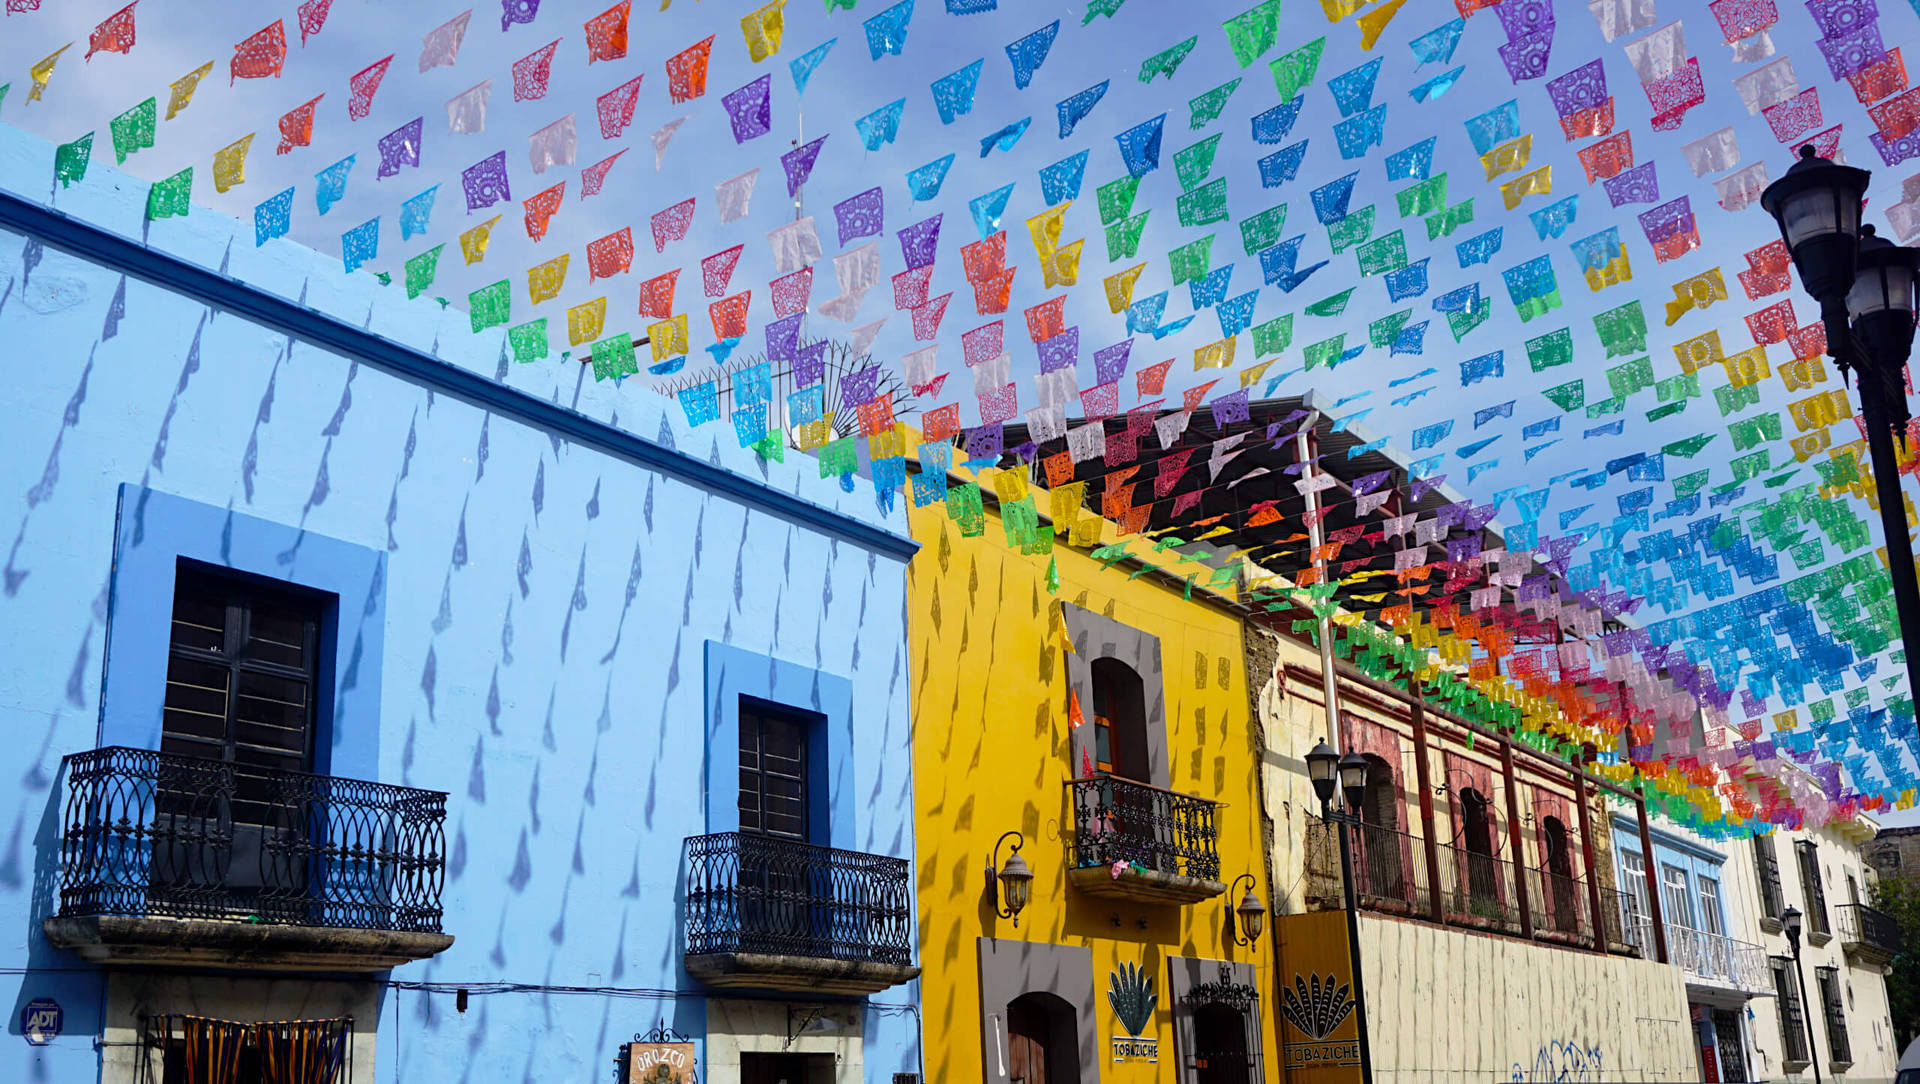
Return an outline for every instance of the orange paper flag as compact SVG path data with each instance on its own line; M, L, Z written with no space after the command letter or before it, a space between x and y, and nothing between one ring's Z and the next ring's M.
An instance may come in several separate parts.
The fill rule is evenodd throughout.
M628 21L632 0L621 0L617 4L584 24L589 53L589 63L623 58L627 55L628 37Z
M278 126L281 136L275 155L285 155L296 147L310 146L312 140L315 111L318 102L323 98L324 93L286 113L279 119Z
M277 77L282 73L287 47L283 21L277 21L234 46L235 52L230 62L230 83L241 78Z
M565 181L524 200L526 230L530 239L537 242L544 238L551 218L559 209L564 195Z

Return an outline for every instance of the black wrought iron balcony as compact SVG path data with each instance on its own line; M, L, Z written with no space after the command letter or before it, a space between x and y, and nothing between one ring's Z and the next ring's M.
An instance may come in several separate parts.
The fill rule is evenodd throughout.
M1217 848L1219 803L1108 774L1072 780L1068 784L1075 828L1068 879L1080 892L1159 904L1191 904L1224 893Z
M453 943L441 930L446 793L296 772L274 771L140 749L108 747L65 757L67 798L62 825L58 909L42 926L50 940L99 963L198 964L267 969L379 970L434 955Z
M1840 936L1844 951L1850 959L1878 966L1885 966L1901 951L1903 932L1898 922L1889 915L1865 904L1845 904L1838 907Z
M905 859L823 847L778 837L741 833L721 833L687 838L684 965L689 973L710 985L853 995L873 993L910 980L920 973L912 962L913 940L909 862Z

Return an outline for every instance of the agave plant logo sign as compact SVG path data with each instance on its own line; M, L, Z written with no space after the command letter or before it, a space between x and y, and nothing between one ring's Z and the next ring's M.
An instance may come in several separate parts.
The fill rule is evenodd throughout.
M1293 988L1282 990L1282 1010L1284 1017L1311 1040L1326 1039L1353 1011L1355 1004L1350 996L1350 986L1339 982L1333 974L1326 975L1324 982L1319 975L1311 975L1304 979L1296 973Z
M1121 963L1110 975L1108 999L1118 1021L1130 1037L1114 1036L1112 1042L1115 1062L1136 1058L1157 1063L1158 1038L1142 1038L1143 1034L1152 1024L1158 1001L1158 994L1152 974L1132 962Z

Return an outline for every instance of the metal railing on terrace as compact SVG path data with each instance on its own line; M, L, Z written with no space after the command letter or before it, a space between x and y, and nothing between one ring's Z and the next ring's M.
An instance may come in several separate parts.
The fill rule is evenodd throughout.
M909 863L906 859L830 848L778 837L734 832L691 837L686 842L687 881L684 917L685 955L747 954L901 965L911 964L913 945Z

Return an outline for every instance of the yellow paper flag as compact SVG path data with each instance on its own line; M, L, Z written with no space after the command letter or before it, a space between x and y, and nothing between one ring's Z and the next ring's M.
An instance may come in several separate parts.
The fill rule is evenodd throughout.
M557 295L564 283L568 269L570 254L564 253L554 259L530 268L527 272L530 298L531 302L537 304Z
M1355 20L1361 32L1361 45L1364 50L1371 51L1381 34L1407 0L1388 0Z
M1683 280L1674 285L1675 300L1666 303L1665 324L1670 327L1689 311L1707 308L1716 301L1727 299L1729 295L1720 268L1713 269Z
M786 0L774 0L742 18L740 23L745 41L753 61L759 63L780 50L784 28L783 6Z
M1822 357L1816 354L1812 357L1790 361L1782 364L1778 370L1787 391L1809 390L1824 382L1827 378Z
M69 42L30 67L29 72L32 84L26 97L29 103L40 100L51 78L58 59L73 43Z
M1524 196L1536 194L1550 194L1552 190L1552 168L1550 164L1522 175L1502 186L1501 191L1506 209L1511 210L1517 207Z
M603 332L607 300L603 297L569 308L567 312L569 339L572 346L598 339Z
M1367 0L1321 0L1321 4L1328 20L1333 23L1337 23L1363 6Z
M833 426L834 412L829 412L813 422L802 423L798 426L797 447L803 451L810 451L823 446L835 437Z
M1232 365L1234 361L1237 336L1233 336L1206 345L1194 351L1194 369L1225 367Z
M1831 436L1829 430L1821 429L1800 437L1792 438L1790 443L1796 462L1804 462L1817 454L1828 450L1831 445Z
M1530 159L1532 135L1524 134L1494 147L1481 157L1486 179L1490 180L1500 175L1525 169Z
M1026 224L1037 253L1043 261L1049 260L1055 251L1062 230L1064 214L1072 201L1062 203L1026 220Z
M1725 355L1719 359L1725 368L1730 386L1745 387L1771 375L1765 352L1765 345L1757 345L1751 349L1731 355Z
M1270 359L1243 371L1240 375L1241 387L1249 387L1259 380L1269 366L1273 364L1273 359Z
M497 215L461 233L459 239L466 264L470 265L484 259L490 242L490 231L501 219L502 215Z
M654 361L658 362L669 357L683 355L689 353L687 314L683 313L672 318L651 324L648 332Z
M170 84L171 93L165 119L169 120L188 107L201 80L212 71L214 61L210 61Z
M1710 364L1721 362L1724 355L1718 331L1714 330L1684 341L1673 346L1678 362L1683 373L1693 373Z
M214 158L213 173L216 190L223 193L244 182L246 157L254 134L250 133L217 152Z
M1103 281L1111 313L1120 313L1130 306L1135 283L1147 265L1143 263L1106 277Z
M1626 250L1623 245L1618 255L1609 260L1602 268L1587 268L1584 274L1591 291L1597 292L1608 286L1631 281L1632 271Z
M1030 492L1027 475L1024 469L1018 470L1001 469L996 472L994 480L995 491L1002 505L1019 501L1027 497Z
M1080 260L1084 239L1078 239L1057 250L1053 258L1042 260L1044 287L1076 284Z

